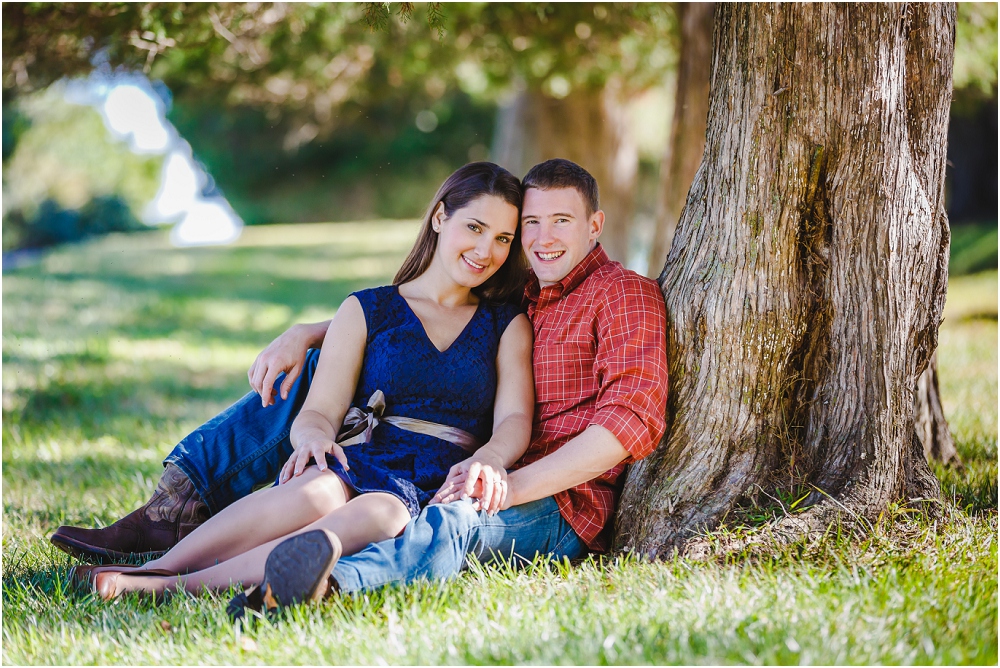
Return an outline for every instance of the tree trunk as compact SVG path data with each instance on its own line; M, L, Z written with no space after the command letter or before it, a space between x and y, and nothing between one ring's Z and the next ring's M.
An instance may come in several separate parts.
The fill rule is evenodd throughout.
M600 187L600 203L607 220L601 242L612 259L627 262L629 234L638 174L638 152L630 133L620 86L614 80L601 90L576 89L563 99L550 98L540 91L529 89L521 92L499 109L491 159L521 177L532 166L547 159L559 157L571 160L586 168L596 179Z
M924 373L918 378L915 397L914 417L916 434L921 444L924 455L928 461L937 460L947 465L962 466L942 408L937 372L936 353Z
M657 276L662 268L661 262L668 254L679 218L704 151L708 109L714 3L678 3L676 10L681 29L680 54L676 86L674 111L668 140L661 163L659 195L657 205L656 225L649 253L648 268L651 276Z
M956 9L948 4L727 4L717 6L706 149L659 281L666 300L671 381L667 437L654 454L631 468L620 507L617 546L647 555L665 556L684 548L693 534L716 527L742 498L777 484L799 484L812 491L806 512L784 516L758 535L781 541L822 534L834 523L862 530L895 500L936 498L940 493L914 432L914 388L934 352L946 291L949 236L943 190Z

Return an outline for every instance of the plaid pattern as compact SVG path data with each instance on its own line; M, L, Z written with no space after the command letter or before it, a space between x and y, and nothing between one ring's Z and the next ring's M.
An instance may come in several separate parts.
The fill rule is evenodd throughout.
M541 289L536 278L526 288L525 301L534 332L533 364L535 373L536 406L530 447L515 468L523 467L548 455L592 425L600 425L611 431L630 454L630 458L593 480L554 495L561 513L591 550L604 551L608 548L610 528L619 492L617 483L626 463L650 455L664 434L667 391L667 371L665 331L666 311L659 285L611 261L599 243L561 282Z

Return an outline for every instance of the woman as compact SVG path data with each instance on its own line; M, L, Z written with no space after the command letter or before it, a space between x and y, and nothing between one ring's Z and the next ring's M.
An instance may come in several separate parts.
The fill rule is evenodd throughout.
M277 485L228 506L162 556L137 569L119 566L94 568L89 575L101 597L109 599L130 591L225 589L235 582L260 584L271 549L290 536L308 533L319 541L291 541L303 559L325 559L329 568L340 553L351 554L374 542L398 535L445 480L484 471L481 482L493 488L481 498L487 510L497 511L505 495L504 471L522 455L529 442L533 404L530 323L511 302L523 290L525 272L519 237L520 183L511 173L491 163L472 163L457 170L441 186L426 214L418 239L391 286L359 291L346 299L330 324L309 394L290 431L294 452L282 470ZM320 583L294 584L276 597L286 603L316 595Z

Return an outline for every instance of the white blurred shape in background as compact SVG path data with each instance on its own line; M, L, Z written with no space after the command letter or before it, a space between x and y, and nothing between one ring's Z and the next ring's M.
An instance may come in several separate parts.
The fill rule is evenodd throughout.
M109 91L103 105L103 114L107 123L114 133L128 141L132 150L138 153L162 153L170 146L170 134L165 124L166 120L161 108L165 106L136 85L116 85Z
M229 204L223 197L196 200L186 211L181 221L174 226L171 232L171 239L177 246L231 243L238 237L241 230L233 225L233 220L239 220Z
M149 225L174 224L170 237L173 243L179 246L225 244L235 241L242 231L243 222L221 194L204 192L211 180L202 167L195 161L190 144L182 138L166 117L167 107L145 76L132 73L118 73L112 74L96 72L78 85L71 86L66 95L72 100L93 105L101 112L106 126L113 136L128 143L133 152L145 154L165 154L158 193L139 215L143 222Z

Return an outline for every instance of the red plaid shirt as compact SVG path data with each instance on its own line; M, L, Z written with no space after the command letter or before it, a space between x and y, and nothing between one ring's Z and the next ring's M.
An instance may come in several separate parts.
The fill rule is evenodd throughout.
M664 434L667 391L667 370L665 332L666 315L663 297L657 284L611 261L599 243L561 282L542 288L534 277L525 290L527 312L534 329L533 361L536 401L531 442L517 469L547 456L592 425L601 425L614 434L631 457L593 480L554 495L562 515L591 550L602 551L608 548L610 528L619 493L618 480L628 462L648 456L655 448Z

